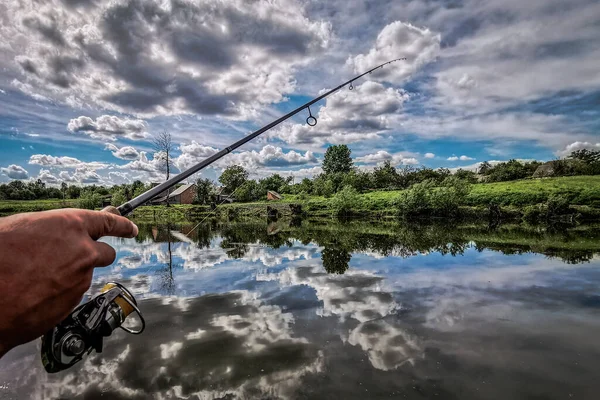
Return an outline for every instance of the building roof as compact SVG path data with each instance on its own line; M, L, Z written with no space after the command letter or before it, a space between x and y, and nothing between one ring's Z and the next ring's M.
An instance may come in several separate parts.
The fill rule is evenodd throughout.
M185 192L189 189L194 187L196 185L194 184L187 184L189 185L184 185L178 188L172 192L170 193L169 197L171 197L179 195Z
M282 197L281 195L274 191L269 190L268 192L267 190L267 194L270 194L274 197L278 199L281 199Z

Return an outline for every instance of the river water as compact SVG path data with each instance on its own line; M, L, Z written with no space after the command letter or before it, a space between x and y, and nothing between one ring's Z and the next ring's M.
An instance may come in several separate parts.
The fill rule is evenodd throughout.
M97 270L90 293L96 293L108 281L120 281L134 293L147 322L146 332L136 337L119 330L105 341L103 354L93 354L67 371L48 376L41 366L38 341L14 349L0 361L0 399L91 399L356 399L377 398L422 399L600 399L600 233L599 229L416 225L377 222L280 221L270 223L242 222L202 225L141 225L137 240L105 240L117 248L118 258L112 266Z

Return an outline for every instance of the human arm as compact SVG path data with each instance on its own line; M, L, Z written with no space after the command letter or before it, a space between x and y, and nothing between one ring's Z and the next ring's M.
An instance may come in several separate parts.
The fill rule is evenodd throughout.
M20 214L0 219L0 357L12 348L41 336L65 318L81 300L82 296L90 286L94 268L110 265L115 259L115 250L107 244L96 241L102 236L135 237L139 230L129 219L105 212L73 209L64 209L43 212Z

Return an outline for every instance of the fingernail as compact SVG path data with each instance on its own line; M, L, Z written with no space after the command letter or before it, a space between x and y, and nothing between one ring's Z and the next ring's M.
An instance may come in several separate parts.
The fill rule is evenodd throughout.
M136 224L132 222L133 228L134 228L133 231L133 237L137 236L139 232L139 230Z

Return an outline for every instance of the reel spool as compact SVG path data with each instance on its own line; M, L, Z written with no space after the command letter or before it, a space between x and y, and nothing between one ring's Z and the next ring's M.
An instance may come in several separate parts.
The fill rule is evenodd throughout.
M101 354L103 346L103 338L110 336L115 329L120 328L131 334L141 334L145 327L145 321L132 294L121 284L114 282L109 282L103 288L99 294L86 303L79 306L63 321L42 337L41 359L47 372L54 373L67 369L81 360L85 354L89 354L93 350ZM138 314L142 326L137 330L133 330L122 325L128 316L134 312Z

